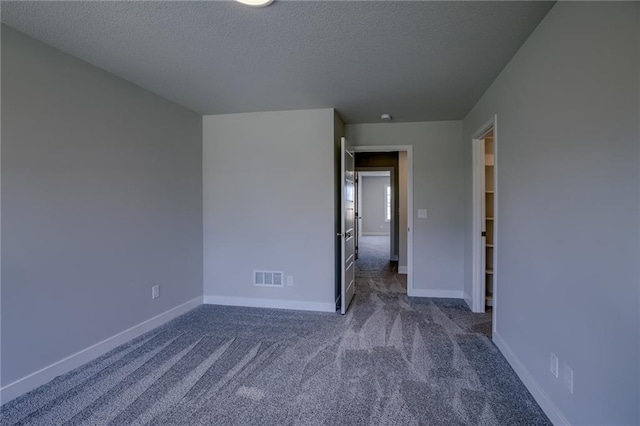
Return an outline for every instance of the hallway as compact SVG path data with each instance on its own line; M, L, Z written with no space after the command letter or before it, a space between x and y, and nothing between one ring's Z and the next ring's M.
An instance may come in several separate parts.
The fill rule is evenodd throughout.
M360 236L358 242L359 246L358 257L356 264L356 293L360 292L367 293L396 293L407 294L407 276L398 274L398 262L389 260L390 248L390 236Z

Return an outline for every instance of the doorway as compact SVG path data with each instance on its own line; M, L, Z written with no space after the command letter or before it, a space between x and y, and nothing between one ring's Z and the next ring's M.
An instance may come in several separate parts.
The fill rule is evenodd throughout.
M377 170L373 171L368 168L356 167L357 183L357 208L356 215L358 226L356 231L357 236L356 281L357 290L362 293L395 293L406 294L406 276L398 273L399 256L394 255L394 225L397 220L397 213L394 207L396 199L395 167L389 167L385 170ZM397 155L392 157L397 164ZM356 155L356 164L358 164L358 155Z
M478 313L491 312L492 322L492 329L495 333L496 325L497 293L497 230L498 218L497 199L498 195L497 162L497 120L495 116L477 131L472 141L473 167L473 231L472 248L473 252L472 261L472 311Z
M389 261L398 261L398 256L394 252L396 213L394 208L396 199L395 194L396 179L395 178L394 167L356 167L356 259L360 258L359 248L361 241L365 242L376 241L379 247L384 246ZM356 155L356 165L358 161L358 155Z
M356 292L365 292L407 294L411 295L412 287L412 239L411 235L412 221L411 213L412 207L412 159L410 146L363 147L354 147L356 161L357 189L356 211L358 257L356 261Z

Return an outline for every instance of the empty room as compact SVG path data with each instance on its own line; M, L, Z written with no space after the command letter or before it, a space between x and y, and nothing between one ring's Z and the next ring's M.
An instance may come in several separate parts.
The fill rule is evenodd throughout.
M219 1L0 1L0 425L640 425L640 2L223 0Z

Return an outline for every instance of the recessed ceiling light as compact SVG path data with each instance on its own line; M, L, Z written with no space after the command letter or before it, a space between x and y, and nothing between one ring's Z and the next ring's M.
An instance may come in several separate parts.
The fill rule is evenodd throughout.
M385 121L390 121L392 118L393 117L389 114L385 114L387 113L383 114L382 114L380 118Z
M273 2L275 0L236 0L237 2L253 7L263 7L267 6Z

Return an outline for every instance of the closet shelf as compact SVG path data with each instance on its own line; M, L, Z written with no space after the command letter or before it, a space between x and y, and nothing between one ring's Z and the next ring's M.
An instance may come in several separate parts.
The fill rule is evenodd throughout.
M486 275L487 274L493 275L494 273L493 269L487 269L486 271Z
M495 219L492 217L486 217L485 219L489 221L493 221Z

